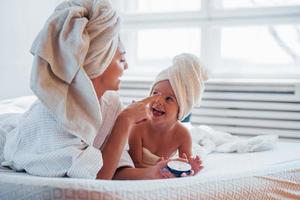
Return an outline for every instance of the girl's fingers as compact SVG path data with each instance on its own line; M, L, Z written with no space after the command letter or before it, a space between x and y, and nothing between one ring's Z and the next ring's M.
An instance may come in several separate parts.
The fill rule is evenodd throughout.
M169 178L175 178L175 176L170 172L165 172L166 176Z
M160 157L158 161L157 162L157 163L161 161L165 160L164 157Z
M200 171L205 167L201 166L199 167L200 168L194 169L194 174L198 173Z
M186 153L183 153L182 156L184 159L188 160Z
M189 176L193 176L195 173L195 171L193 170L191 170L191 174L190 172Z
M187 175L186 173L183 173L179 176L184 177L188 176Z
M184 162L188 162L188 160L184 158L179 157L179 158L174 159L180 161Z

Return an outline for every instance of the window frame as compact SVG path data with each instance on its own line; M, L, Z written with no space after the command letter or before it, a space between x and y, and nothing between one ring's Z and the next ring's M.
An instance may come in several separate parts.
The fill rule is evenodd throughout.
M225 10L215 9L213 3L215 2L208 0L201 0L201 10L197 11L154 13L125 13L124 11L126 7L124 2L120 0L115 0L115 4L117 4L118 8L121 12L122 22L123 29L134 35L138 30L145 29L161 28L200 27L201 31L201 59L204 64L209 67L215 67L219 65L221 60L220 53L216 49L221 50L221 29L215 28L213 27L221 27L259 25L267 25L300 24L300 6L267 7L251 8L229 9ZM218 78L222 77L229 78L243 77L248 78L300 78L300 69L295 73L290 73L284 74L274 71L274 73L266 74L254 73L250 75L246 75L241 72L230 73L229 67L227 73L216 73L211 70L211 77ZM134 61L133 65L141 64L135 59L135 55L137 55L135 46L137 41L134 37L122 33L122 35L127 41L130 36L131 50L136 54L128 56ZM260 65L255 65L255 68L263 68L270 65L262 64ZM233 69L238 67L233 65L231 68ZM299 64L295 63L294 68Z

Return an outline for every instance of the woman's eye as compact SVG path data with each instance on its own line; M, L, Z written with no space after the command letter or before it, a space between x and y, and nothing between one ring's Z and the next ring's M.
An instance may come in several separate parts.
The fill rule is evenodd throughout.
M120 62L126 62L126 60L125 59L121 59Z
M151 94L154 95L158 94L159 93L155 91Z

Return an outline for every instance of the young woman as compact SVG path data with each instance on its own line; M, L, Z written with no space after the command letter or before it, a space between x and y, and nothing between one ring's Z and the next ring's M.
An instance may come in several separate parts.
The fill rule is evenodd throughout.
M18 125L7 134L4 150L5 161L1 165L20 171L25 171L30 174L41 176L65 176L81 178L104 179L120 178L125 179L150 179L163 177L160 172L167 162L163 161L151 168L145 169L135 169L131 159L124 147L133 126L138 123L142 123L148 118L147 111L147 105L152 103L157 97L151 97L135 103L123 110L120 99L116 91L119 90L120 78L128 67L125 57L125 52L119 37L119 18L107 0L70 0L60 4L49 18L32 45L31 51L34 56L31 78L31 88L38 98L28 111L21 116Z

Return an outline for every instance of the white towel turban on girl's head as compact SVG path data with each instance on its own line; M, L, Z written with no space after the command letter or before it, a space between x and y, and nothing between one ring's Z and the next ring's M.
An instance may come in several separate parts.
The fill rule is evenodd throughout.
M90 79L92 79L102 74L111 62L119 43L119 18L108 0L70 0L60 4L49 18L32 45L31 52L34 56L34 60L31 77L31 88L44 105L50 110L56 119L60 123L69 131L91 145L95 136L102 123L102 117L99 102Z
M168 80L173 90L176 97L178 103L179 109L178 119L181 120L185 118L191 111L194 105L198 104L201 100L204 89L204 83L207 79L207 75L198 58L192 54L184 53L174 57L172 66L171 66L166 69L162 71L157 75L153 84L151 88L151 92L156 84L161 81Z

